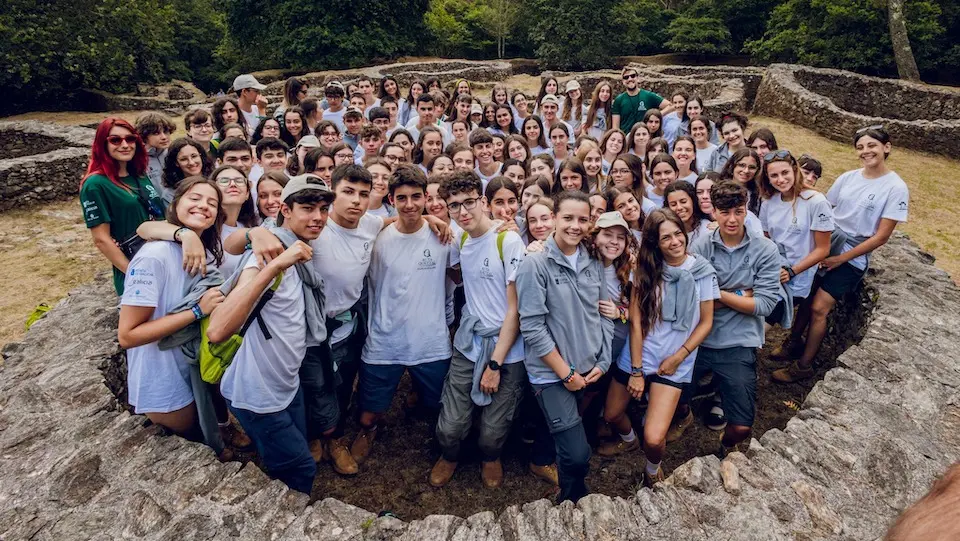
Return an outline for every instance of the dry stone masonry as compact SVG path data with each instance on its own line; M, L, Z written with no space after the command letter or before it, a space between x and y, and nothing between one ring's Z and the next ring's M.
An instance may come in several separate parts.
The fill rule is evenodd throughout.
M769 430L744 453L734 453L722 462L713 456L698 457L682 465L656 490L642 489L627 500L598 494L554 507L546 499L509 507L502 513L482 512L469 517L435 515L408 523L374 514L329 498L309 503L307 497L271 481L252 464L219 463L207 447L174 437L161 437L124 409L111 389L124 386L123 361L116 340L116 298L105 278L76 290L30 330L23 342L7 345L0 373L0 539L39 540L132 538L150 540L221 539L510 541L651 540L874 540L881 536L897 513L925 493L933 479L960 457L960 369L960 290L916 245L900 234L877 252L865 291L877 301L862 341L841 355L836 366L815 386L786 430ZM834 332L845 332L842 318Z

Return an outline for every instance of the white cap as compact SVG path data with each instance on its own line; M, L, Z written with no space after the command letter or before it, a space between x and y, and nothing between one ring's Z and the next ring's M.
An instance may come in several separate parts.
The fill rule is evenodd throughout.
M559 106L560 101L556 95L552 94L547 94L541 99L540 104L541 106L546 103L552 103L555 105Z
M570 91L575 90L579 90L582 88L577 80L574 79L567 82L565 88L565 92L569 93Z
M258 81L252 74L243 74L236 77L233 84L233 90L238 91L250 88L258 90L262 90L266 87Z
M297 144L295 148L303 147L308 148L316 148L321 146L319 139L313 135L306 135L301 138Z
M306 190L317 190L329 194L332 199L333 194L318 176L311 174L302 174L290 178L287 183L283 188L281 194L281 201L285 201L291 196Z
M470 114L483 114L483 107L479 104L475 103L471 105L471 110Z
M595 226L598 229L604 229L616 226L621 226L628 232L630 231L629 226L619 211L613 211L611 212L606 212L600 215L597 220Z

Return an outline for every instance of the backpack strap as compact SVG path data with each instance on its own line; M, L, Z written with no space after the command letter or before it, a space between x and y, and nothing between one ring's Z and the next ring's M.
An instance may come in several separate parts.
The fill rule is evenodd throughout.
M468 232L464 231L461 236L459 244L459 249L460 247L461 251L466 242L468 238Z
M507 233L507 230L499 232L497 236L497 242L496 240L498 253L501 262L504 262L503 247L504 240Z
M265 305L272 299L282 280L283 276L282 271L274 280L269 288L263 294L251 313L247 320L241 328L238 333L243 338L252 323L256 320L265 338L268 340L272 338L271 334L260 316L260 314Z

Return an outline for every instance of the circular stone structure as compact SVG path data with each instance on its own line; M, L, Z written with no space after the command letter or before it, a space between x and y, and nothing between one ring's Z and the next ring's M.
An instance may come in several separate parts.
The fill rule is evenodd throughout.
M0 212L15 208L23 208L76 195L79 191L79 185L88 164L95 131L85 127L73 127L35 121L17 121L13 122L0 122Z
M33 327L23 341L6 345L0 370L0 539L60 540L134 538L148 540L222 539L510 541L531 540L780 540L784 539L875 540L883 534L897 513L926 492L932 480L960 457L960 369L960 289L914 244L898 233L875 257L865 289L876 301L862 341L842 354L784 430L769 430L744 453L733 453L722 462L713 456L699 457L679 466L667 481L625 499L596 494L555 506L545 499L508 507L500 515L487 511L467 517L436 515L409 522L374 514L330 498L313 501L268 478L253 463L219 463L209 448L175 437L164 437L122 408L115 392L124 382L122 355L116 341L116 298L105 277L74 291Z
M882 123L888 131L895 145L953 157L960 155L960 90L891 79L871 77L845 71L775 63L768 68L759 87L754 107L754 113L782 118L838 141L849 142L853 133L863 127Z

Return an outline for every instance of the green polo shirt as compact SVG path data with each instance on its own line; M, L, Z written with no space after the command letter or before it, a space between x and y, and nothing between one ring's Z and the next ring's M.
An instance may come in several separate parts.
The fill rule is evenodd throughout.
M656 93L641 89L636 96L631 96L625 92L618 95L615 99L612 106L612 114L620 116L620 130L626 134L629 132L635 123L642 121L647 110L660 107L664 99Z
M157 208L163 210L164 206L161 196L155 189L146 174L140 178L124 177L118 180L130 189L124 189L111 182L109 178L103 175L93 175L84 181L80 191L80 199L86 224L89 229L102 224L109 224L110 236L119 243L131 236L140 224L151 218L138 197L138 185L143 187L144 192ZM120 296L123 292L124 273L113 267L113 278L115 289Z

